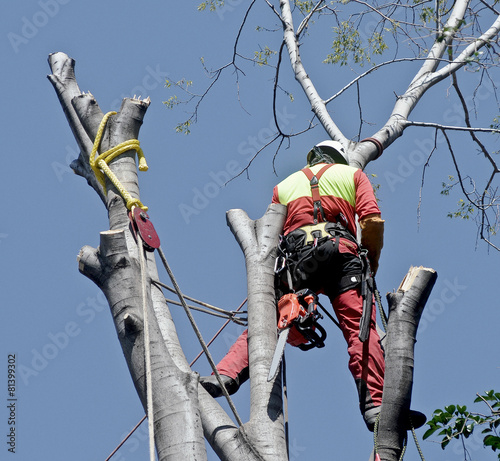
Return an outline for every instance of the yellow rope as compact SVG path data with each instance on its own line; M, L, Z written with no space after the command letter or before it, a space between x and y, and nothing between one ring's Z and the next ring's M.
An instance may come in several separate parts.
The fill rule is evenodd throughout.
M137 206L147 212L148 207L142 204L140 200L132 197L128 191L123 186L116 176L111 170L108 165L110 161L127 151L132 150L136 150L139 161L139 171L147 171L148 169L144 154L137 139L132 139L121 143L96 157L104 130L109 117L117 113L112 111L105 114L99 126L95 139L92 151L89 160L90 165L95 174L97 179L104 189L106 194L106 186L105 177L107 176L122 196L126 202L127 209L131 209L133 206Z

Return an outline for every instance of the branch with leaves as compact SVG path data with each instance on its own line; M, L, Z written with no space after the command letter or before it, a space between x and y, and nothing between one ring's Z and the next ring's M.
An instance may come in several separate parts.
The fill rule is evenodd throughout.
M454 439L460 441L463 447L465 460L471 460L472 458L467 447L467 440L477 431L482 429L481 434L484 434L483 439L483 443L485 447L490 447L494 452L498 452L498 458L500 461L500 393L490 390L481 395L479 393L473 403L483 403L487 408L489 413L485 414L468 410L467 406L463 405L449 405L435 411L431 420L427 423L430 427L425 433L423 438L427 439L437 432L442 438L440 442L442 448L445 449Z

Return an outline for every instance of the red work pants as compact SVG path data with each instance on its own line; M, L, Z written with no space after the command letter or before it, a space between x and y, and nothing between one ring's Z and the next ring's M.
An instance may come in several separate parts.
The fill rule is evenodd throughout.
M375 327L376 309L373 305L371 327L369 339L363 343L359 339L359 323L361 318L363 301L358 289L351 289L330 300L339 322L348 347L349 361L349 369L355 380L359 395L361 412L363 413L370 408L381 405L383 388L385 363L383 351L380 344L380 339ZM245 330L232 346L226 356L216 365L219 372L237 380L241 385L243 381L242 376L248 376L248 355L247 330Z

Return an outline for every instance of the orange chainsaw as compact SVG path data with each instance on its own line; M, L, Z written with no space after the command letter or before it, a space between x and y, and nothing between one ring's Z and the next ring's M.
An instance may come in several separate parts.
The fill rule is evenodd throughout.
M318 299L317 294L307 288L294 293L289 293L281 297L278 303L279 320L278 321L278 340L271 364L267 381L273 380L277 375L286 344L287 342L294 346L298 347L302 350L308 350L314 347L321 348L325 346L324 341L327 335L324 329L317 321L324 317L317 311Z

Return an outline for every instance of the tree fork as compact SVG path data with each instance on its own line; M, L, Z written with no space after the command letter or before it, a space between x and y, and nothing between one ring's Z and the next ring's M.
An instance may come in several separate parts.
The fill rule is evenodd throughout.
M244 428L265 460L287 460L287 454L283 421L281 379L277 378L272 382L267 382L267 377L272 357L276 344L276 308L274 286L274 272L275 252L286 215L286 206L275 204L271 204L263 217L255 221L251 220L243 210L230 210L227 214L227 221L230 228L244 253L247 271L248 297L248 340L250 367L251 395L251 409L250 420Z

